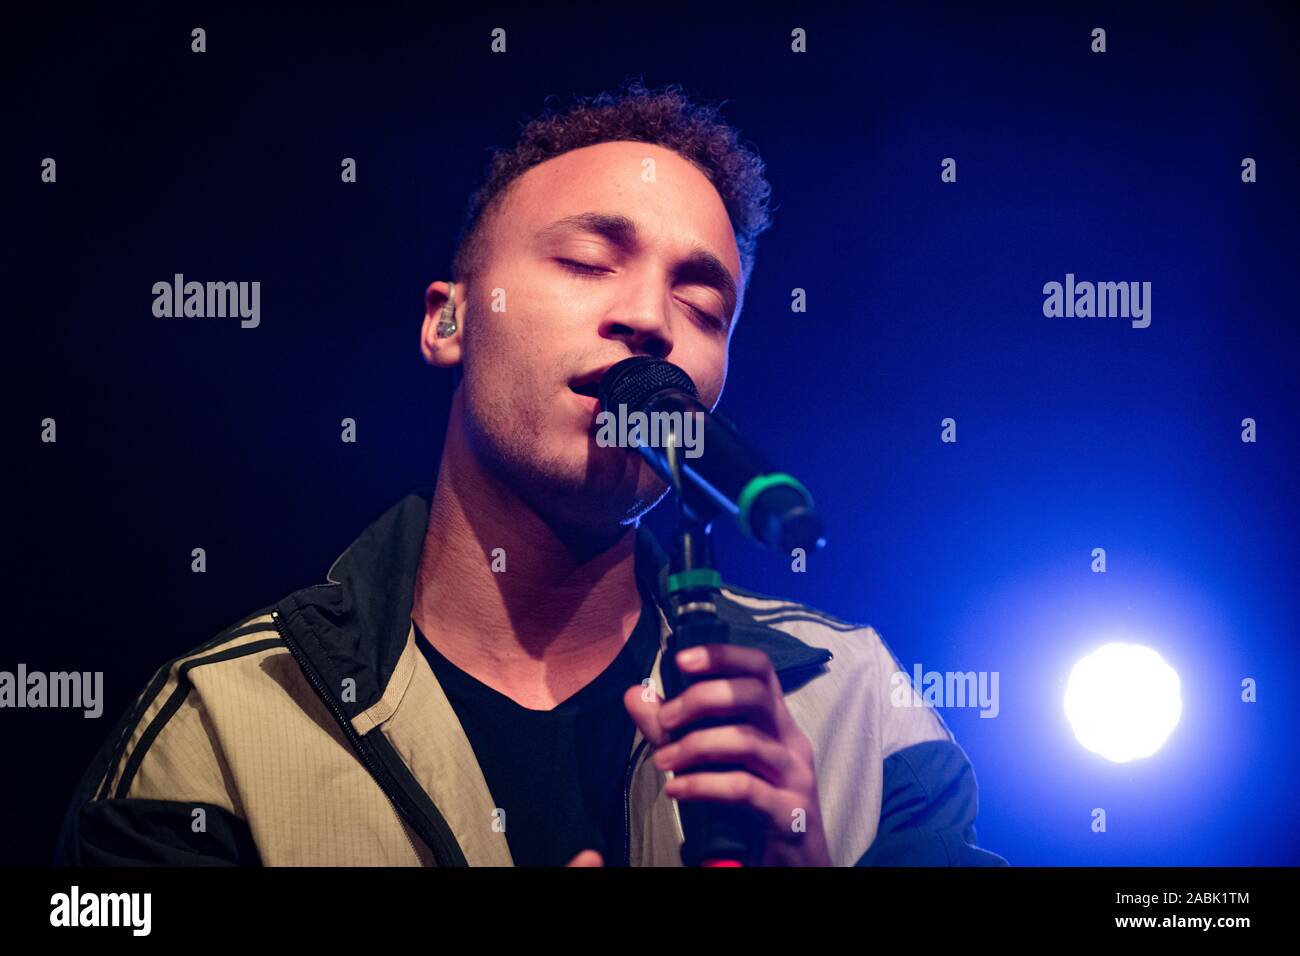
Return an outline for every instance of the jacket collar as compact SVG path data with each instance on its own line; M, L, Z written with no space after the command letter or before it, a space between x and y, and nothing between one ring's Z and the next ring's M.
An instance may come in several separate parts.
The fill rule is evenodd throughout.
M281 616L315 666L321 671L331 689L343 686L343 679L352 679L355 694L337 702L351 719L381 699L406 644L409 633L416 574L423 548L433 491L427 486L407 495L362 532L329 569L325 583L294 592L278 605ZM831 654L757 621L749 609L723 594L718 612L729 625L732 642L761 649L767 653L787 690L814 667L828 660ZM641 527L636 532L636 572L643 591L667 614L664 583L668 573L668 557L648 529Z

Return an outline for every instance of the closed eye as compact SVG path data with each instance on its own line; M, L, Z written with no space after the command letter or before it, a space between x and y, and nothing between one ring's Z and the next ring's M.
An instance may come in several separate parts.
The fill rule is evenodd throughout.
M613 272L608 268L565 258L556 257L555 261L561 264L565 270L578 277L586 279L598 279ZM703 309L683 300L679 300L697 316L708 325L717 330L725 330L727 324L725 320Z
M688 302L683 302L687 307L710 326L718 330L722 330L726 328L726 322L717 316Z
M600 266L593 265L563 258L557 258L556 261L562 264L566 270L580 277L593 278L606 274L612 271Z

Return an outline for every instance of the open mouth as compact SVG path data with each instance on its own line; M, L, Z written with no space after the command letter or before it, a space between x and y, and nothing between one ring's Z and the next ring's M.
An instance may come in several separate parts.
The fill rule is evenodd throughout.
M568 386L573 393L587 400L583 404L588 406L594 413L598 413L601 408L600 388L604 377L616 361L610 361L598 367L576 374L569 379Z
M593 380L585 383L574 385L570 385L570 389L574 392L580 395L599 400L599 380Z

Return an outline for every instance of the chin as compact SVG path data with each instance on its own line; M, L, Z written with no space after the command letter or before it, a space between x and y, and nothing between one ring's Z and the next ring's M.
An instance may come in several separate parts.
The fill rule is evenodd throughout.
M668 491L668 487L638 454L621 449L600 448L593 445L591 454L557 469L554 461L533 483L532 503L535 509L557 523L596 535L618 534L655 506Z
M520 495L530 508L554 526L566 528L584 536L604 538L622 534L627 527L652 508L667 492L667 486L635 450L597 445L594 434L566 436L547 447L530 430L516 429L511 433L481 444L482 459L491 463L491 470ZM485 428L479 434L491 435Z

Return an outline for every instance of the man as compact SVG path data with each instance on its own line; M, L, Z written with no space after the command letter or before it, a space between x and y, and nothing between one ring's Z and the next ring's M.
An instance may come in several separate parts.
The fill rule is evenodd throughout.
M464 865L680 865L681 801L723 801L752 807L765 825L764 865L1001 864L1003 859L975 847L976 784L970 765L933 709L892 706L891 677L902 669L876 633L798 605L726 587L720 612L731 625L732 644L709 644L683 672L707 678L666 704L660 674L666 638L662 550L637 521L665 495L665 485L633 450L597 445L593 385L612 364L636 354L669 359L690 374L709 408L723 392L729 346L768 211L763 165L708 108L692 105L676 87L654 93L635 82L619 96L605 95L529 123L515 147L494 157L485 185L474 197L449 281L429 285L419 347L429 364L459 373L436 487L398 502L336 561L324 583L300 590L160 669L94 760L69 811L58 855L65 862ZM669 733L707 717L737 719L669 741ZM741 765L730 773L681 772L707 762Z

